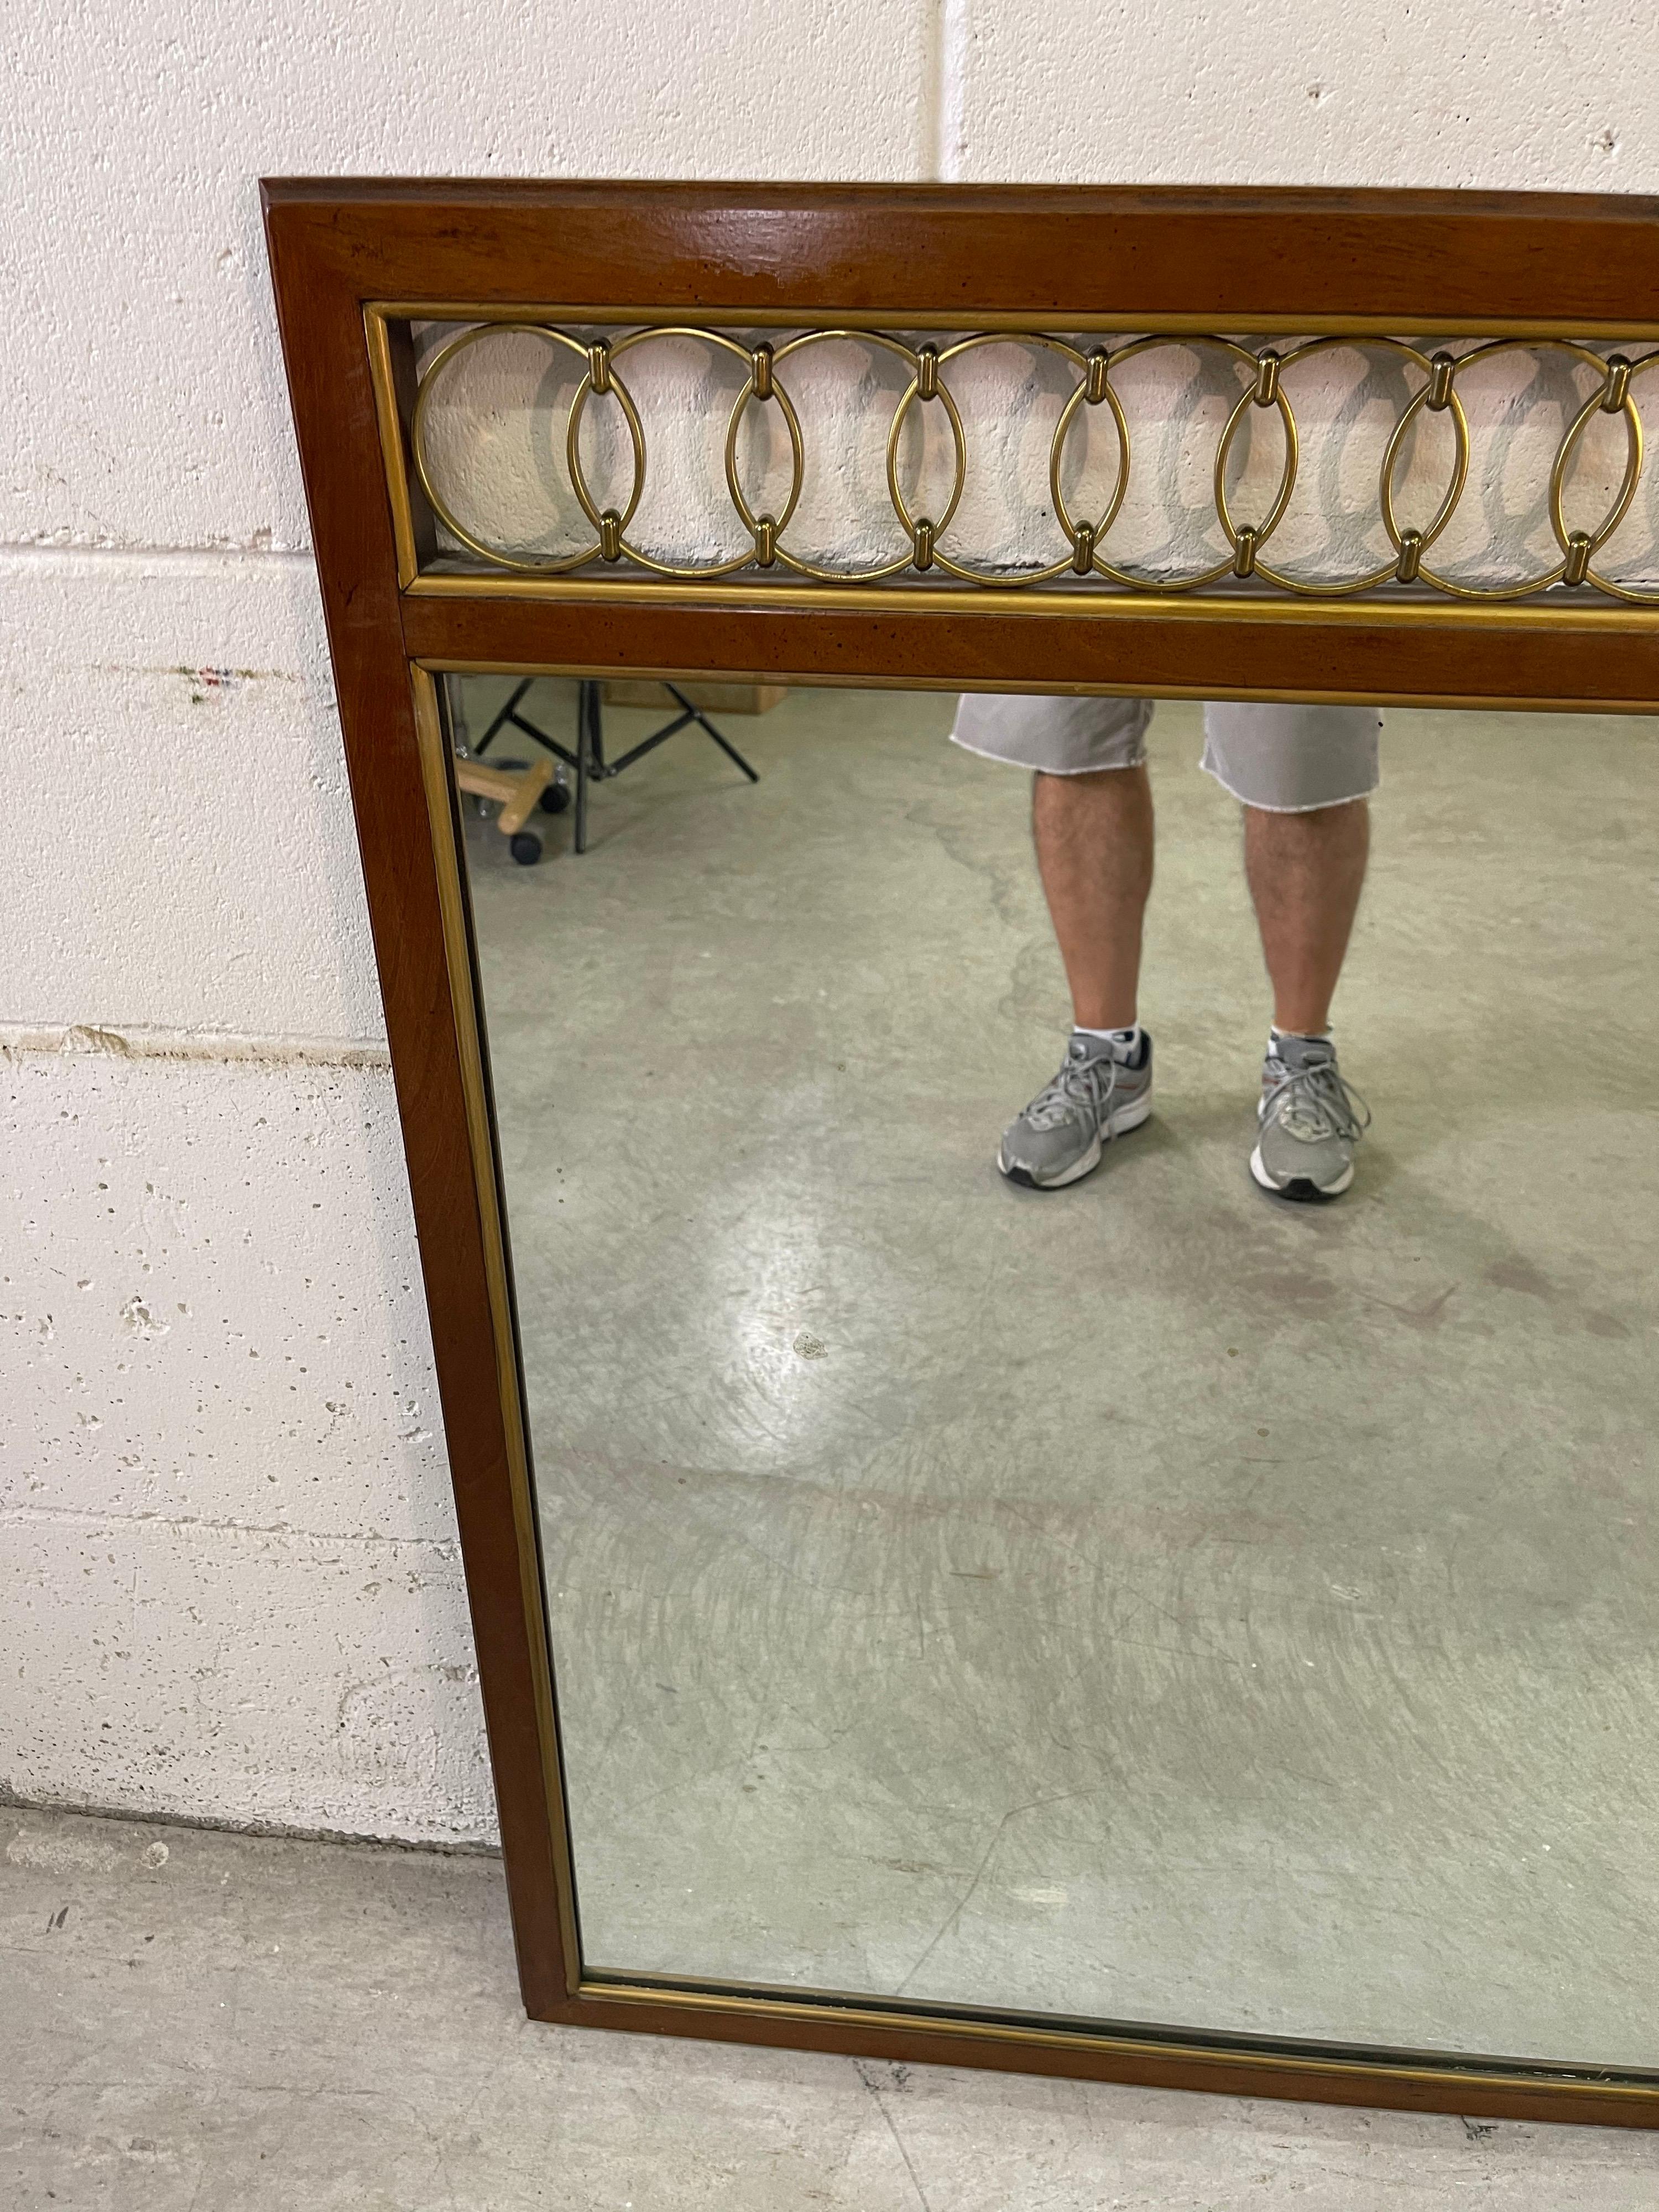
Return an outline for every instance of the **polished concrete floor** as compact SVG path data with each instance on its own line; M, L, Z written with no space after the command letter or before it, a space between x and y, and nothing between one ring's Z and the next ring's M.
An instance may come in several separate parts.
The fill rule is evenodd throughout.
M1262 2103L864 2062L538 2027L519 2009L499 1864L490 1858L252 1838L0 1809L0 2202L9 2212L1646 2212L1659 2196L1659 2136Z
M1645 721L1419 714L1390 719L1372 879L1336 1017L1345 1067L1376 1115L1352 1195L1328 1210L1277 1209L1248 1179L1250 1112L1267 1011L1230 802L1196 770L1198 710L1165 707L1152 738L1162 839L1143 1011L1160 1051L1158 1117L1072 1192L1019 1193L992 1170L997 1133L1056 1063L1066 1006L1029 850L1024 778L947 745L948 700L821 691L730 727L763 772L751 789L704 738L684 734L593 799L593 848L514 870L487 822L469 833L551 1595L586 1956L599 1966L1380 2045L1659 2065L1659 1551L1651 1510L1659 1312L1657 736Z

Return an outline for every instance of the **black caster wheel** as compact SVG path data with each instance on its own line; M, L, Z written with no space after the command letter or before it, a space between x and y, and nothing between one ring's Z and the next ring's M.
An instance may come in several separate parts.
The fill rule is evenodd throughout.
M572 804L572 795L568 787L562 783L554 782L549 784L540 794L539 804L542 811L550 815L558 815L567 811Z
M520 830L512 836L509 842L509 850L514 861L523 867L535 866L542 858L543 846L539 837L526 830Z

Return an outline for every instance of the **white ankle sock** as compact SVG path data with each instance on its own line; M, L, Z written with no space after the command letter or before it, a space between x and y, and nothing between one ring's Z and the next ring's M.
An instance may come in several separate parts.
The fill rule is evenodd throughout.
M1127 1028L1115 1029L1097 1029L1074 1024L1074 1033L1104 1041L1109 1043L1113 1059L1126 1064L1133 1061L1139 1050L1142 1032L1139 1023Z
M1282 1039L1290 1038L1303 1042L1334 1042L1333 1032L1302 1032L1281 1030L1275 1025L1271 1027L1267 1048L1269 1055L1273 1054L1278 1044Z

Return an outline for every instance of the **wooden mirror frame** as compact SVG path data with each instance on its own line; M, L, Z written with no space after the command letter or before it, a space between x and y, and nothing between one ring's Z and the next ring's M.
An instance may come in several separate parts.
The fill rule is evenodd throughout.
M263 186L271 269L323 597L407 1157L485 1711L524 2003L541 2021L1197 2089L1542 2120L1659 2126L1659 2074L1066 2020L971 2008L583 1974L499 1172L453 770L440 722L438 675L485 671L1309 700L1648 711L1659 705L1659 609L1557 592L1536 604L1096 592L1086 598L906 584L783 590L755 573L713 581L433 571L431 525L410 488L410 318L905 330L1495 335L1534 338L1659 337L1659 199L1470 192L282 180Z

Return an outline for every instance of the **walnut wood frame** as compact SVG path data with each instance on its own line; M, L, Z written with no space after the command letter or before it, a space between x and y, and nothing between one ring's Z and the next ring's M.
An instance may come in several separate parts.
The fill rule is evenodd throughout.
M535 670L975 688L1647 709L1659 703L1659 614L1635 607L1381 607L1370 600L1251 608L1142 601L1107 620L999 594L750 589L447 576L435 592L399 571L374 358L407 406L413 365L376 309L495 315L523 303L609 302L605 320L878 321L897 326L1494 331L1516 335L1659 336L1659 199L1474 193L274 180L263 187L273 280L320 578L406 1148L483 1694L523 1998L532 2017L554 2021L1176 2087L1544 2120L1659 2126L1659 2073L1383 2051L896 2002L583 1976L502 1214L453 778L439 726L434 671Z

